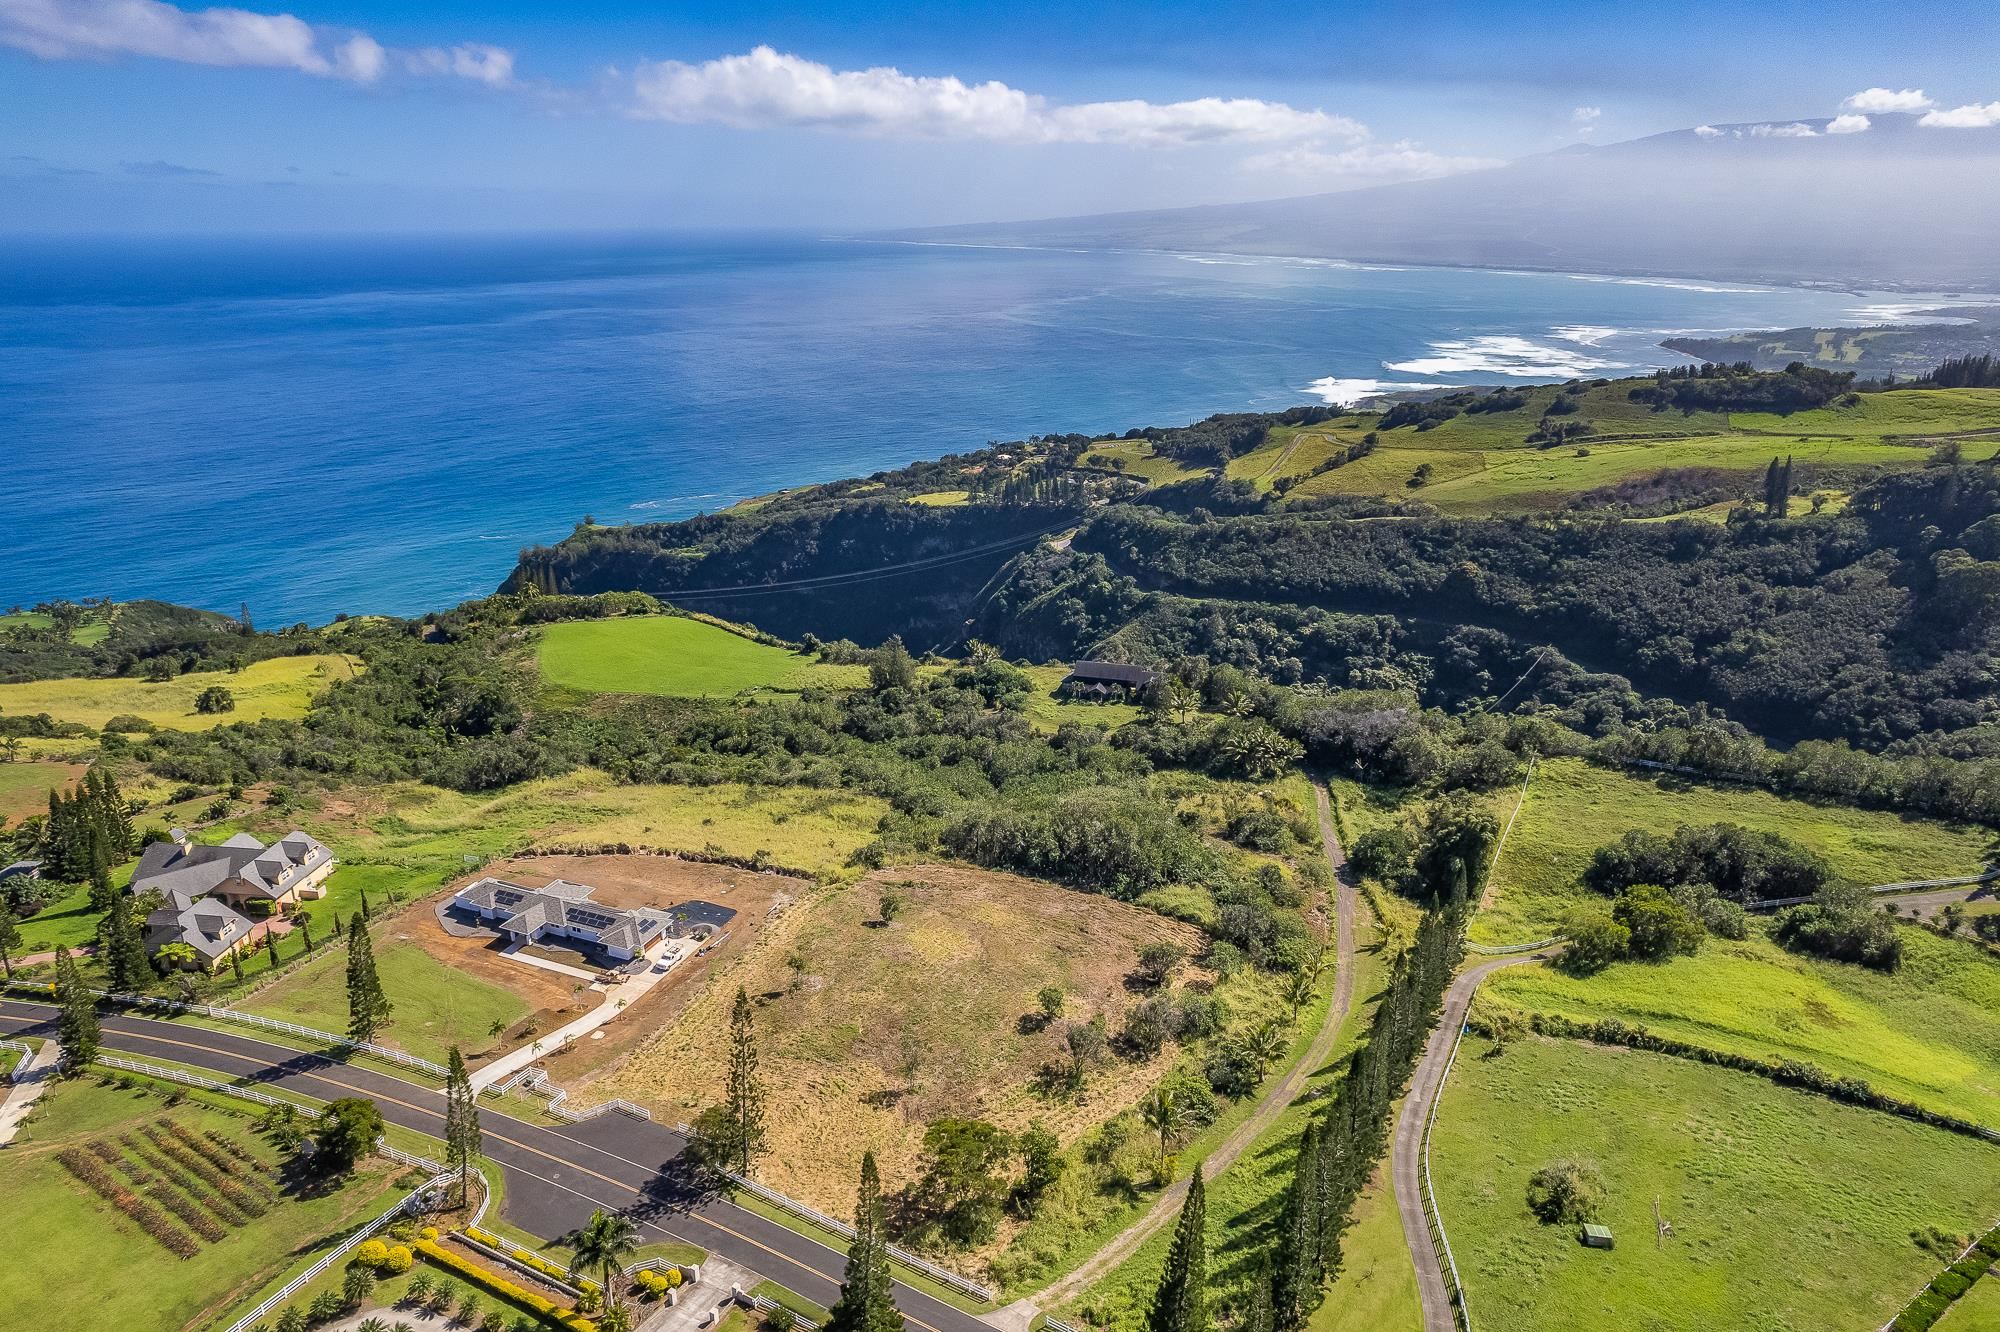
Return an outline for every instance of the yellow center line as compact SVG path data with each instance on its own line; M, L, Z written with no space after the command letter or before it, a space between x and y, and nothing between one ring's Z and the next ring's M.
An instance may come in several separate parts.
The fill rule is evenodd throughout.
M647 1195L641 1189L502 1134L482 1131L482 1135L555 1163L559 1166L579 1172L643 1201ZM442 1121L442 1114L423 1106L352 1085L318 1073L297 1070L287 1076L309 1080L374 1100L398 1106L422 1116ZM716 1221L702 1216L701 1222L800 1270L829 1281L838 1281L833 1276ZM253 1058L212 1049L206 1046L128 1030L117 1033L128 1038L255 1063ZM599 1200L557 1181L522 1168L520 1173L594 1203ZM694 1242L648 1219L644 1224L682 1243ZM930 1324L904 1313L906 1322L926 1332L941 1332ZM810 1243L820 1243L810 1237L801 1236ZM838 1252L822 1244L829 1254ZM602 1153L623 1160L608 1152Z

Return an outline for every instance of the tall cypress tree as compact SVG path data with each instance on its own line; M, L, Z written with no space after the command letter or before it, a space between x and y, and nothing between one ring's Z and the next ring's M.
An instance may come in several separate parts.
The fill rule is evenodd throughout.
M1273 1274L1268 1253L1259 1263L1253 1275L1248 1304L1236 1332L1275 1332L1273 1296Z
M1301 1136L1295 1157L1293 1178L1280 1215L1272 1293L1274 1326L1287 1330L1300 1328L1320 1302L1323 1271L1320 1262L1319 1150L1320 1134L1318 1124L1309 1121Z
M726 1107L730 1122L735 1173L748 1175L753 1157L761 1151L764 1143L764 1092L759 1078L751 1006L744 989L739 987L731 1017L731 1042Z
M100 927L103 954L111 989L118 992L135 993L143 989L151 979L151 971L145 954L143 941L132 917L130 900L119 897L114 899Z
M392 1007L381 986L372 954L372 946L365 922L357 915L353 919L349 934L349 944L346 968L346 983L349 1012L348 1035L356 1041L371 1042L389 1017Z
M899 1332L904 1322L893 1301L892 1279L876 1163L871 1151L863 1156L855 1220L856 1235L849 1249L839 1296L829 1313L822 1332Z
M454 1046L449 1050L446 1089L445 1135L448 1165L458 1171L459 1199L461 1207L467 1199L470 1171L481 1149L481 1133L475 1092L470 1083L467 1067L459 1048Z
M265 938L266 948L270 969L275 969L280 965L280 960L276 942L276 933L267 927Z
M1211 1321L1207 1298L1205 1215L1205 1185L1199 1168L1192 1175L1161 1278L1143 1325L1145 1332L1209 1332Z
M4 967L6 980L12 981L13 977L13 954L22 945L22 937L19 931L17 917L4 905L0 905L0 967Z
M66 1076L79 1072L97 1058L101 1037L94 996L84 987L68 950L60 945L56 950L56 1001L60 1009L57 1038L61 1047L59 1069Z

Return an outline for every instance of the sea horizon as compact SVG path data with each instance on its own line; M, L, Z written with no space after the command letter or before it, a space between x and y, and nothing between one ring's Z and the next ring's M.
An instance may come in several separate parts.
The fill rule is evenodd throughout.
M602 523L664 520L712 512L749 497L1039 433L1108 432L1404 390L1634 373L1690 359L1657 346L1661 337L1883 320L1952 295L1187 251L1090 250L731 233L619 233L213 237L112 235L45 237L0 259L0 432L15 440L15 487L0 509L17 542L0 568L0 605L79 596L156 597L231 611L246 603L259 622L323 621L338 613L414 613L492 590L522 547L559 539L586 515Z

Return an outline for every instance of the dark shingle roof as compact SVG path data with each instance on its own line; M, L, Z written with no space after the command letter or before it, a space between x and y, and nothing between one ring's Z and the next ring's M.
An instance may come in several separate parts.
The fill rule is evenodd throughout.
M1155 678L1155 671L1136 665L1098 661L1078 661L1072 667L1067 678L1087 682L1108 682L1131 686L1143 686L1151 684Z

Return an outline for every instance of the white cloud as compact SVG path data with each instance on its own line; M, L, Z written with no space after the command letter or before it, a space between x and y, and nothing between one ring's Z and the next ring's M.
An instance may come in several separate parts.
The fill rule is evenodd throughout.
M1578 106L1571 112L1571 123L1578 133L1586 135L1593 133L1596 128L1596 122L1601 118L1602 112L1601 108L1596 106Z
M1827 124L1826 132L1831 135L1841 135L1865 132L1871 127L1871 121L1867 115L1849 113L1835 117Z
M1933 100L1920 89L1893 90L1881 87L1872 87L1849 97L1842 104L1846 110L1865 113L1885 113L1922 111L1934 106Z
M502 48L476 43L465 43L448 48L431 47L409 52L405 58L406 65L413 73L458 76L497 87L511 83L513 71L513 55Z
M1252 155L1241 164L1245 171L1286 175L1311 184L1369 184L1443 176L1503 165L1503 159L1437 154L1405 141L1391 145L1361 144L1341 149L1312 144L1292 145Z
M761 45L749 52L694 64L672 61L642 63L634 78L633 115L691 124L718 124L736 128L813 127L881 137L968 139L1037 143L1100 143L1169 146L1214 142L1281 142L1331 138L1359 142L1367 129L1349 118L1253 99L1208 98L1165 104L1136 100L1059 105L994 80L972 85L950 76L911 76L889 66L845 72Z
M1752 137L1767 138L1794 138L1817 137L1819 132L1803 122L1794 122L1786 124L1759 124L1752 127L1749 131Z
M267 14L234 8L185 10L159 0L0 0L0 42L46 59L84 59L129 55L211 66L286 69L367 84L379 80L388 65L388 51L367 33L312 25L290 14ZM493 47L463 46L451 50L472 53L461 68L455 59L436 71L496 84L511 78L512 55Z
M2000 126L2000 100L1986 104L1970 104L1947 110L1932 110L1920 119L1919 124L1926 127L1959 128L1984 128Z
M1723 137L1725 132L1711 125L1704 124L1695 127L1693 132L1699 137L1708 139Z

